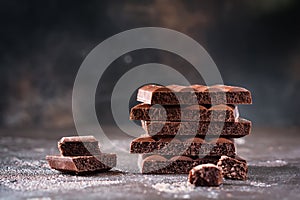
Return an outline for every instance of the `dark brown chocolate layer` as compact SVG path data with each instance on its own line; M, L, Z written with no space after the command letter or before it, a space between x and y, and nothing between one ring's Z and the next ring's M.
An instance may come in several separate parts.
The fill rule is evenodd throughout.
M148 135L153 136L173 136L177 135L188 136L205 136L205 135L237 138L245 136L249 134L251 129L251 121L244 119L240 118L233 122L204 122L202 121L198 122L190 121L192 122L185 121L181 122L167 121L166 122L160 121L147 121L141 120L142 126Z
M200 158L198 157L178 156L168 157L170 156L153 155L147 156L149 155L145 154L142 156L145 157L142 162L141 165L141 172L147 174L187 174L194 167L201 164L211 163L216 165L218 162L221 156L217 156L213 157L208 156ZM241 162L246 163L246 161L238 156L233 157ZM228 169L230 169L231 165L227 165Z
M146 154L146 153L150 154L171 155L180 155L195 156L199 155L220 156L224 155L231 156L235 156L235 146L233 141L229 139L221 138L214 139L210 141L205 141L200 138L186 138L182 141L176 138L162 138L158 139L153 137L147 136L142 136L132 141L130 147L130 153Z
M154 121L152 120L165 121L163 120L170 121L220 121L218 122L229 121L234 122L239 116L237 106L229 105L217 105L213 106L209 105L203 106L205 105L196 105L174 106L167 106L161 107L163 106L156 105L150 106L152 105L142 103L135 106L131 109L130 116L130 120L148 120Z
M184 104L251 104L252 100L251 93L247 89L240 87L220 85L209 86L211 87L200 85L183 86L175 85L164 86L152 85L147 85L142 87L138 91L137 100L149 104L173 105Z
M107 171L116 166L116 154L110 154L102 153L101 155L93 156L59 156L61 155L46 156L46 158L51 168L55 169L59 171L70 173L82 174L90 172L102 172Z
M98 142L94 136L74 136L70 137L63 137L58 143L58 148L62 156L84 156L97 155L101 154L100 148L99 147Z
M217 164L222 170L224 177L224 178L238 180L246 180L247 178L248 168L247 163L241 161L234 158L229 157L225 156L222 156L219 160Z
M223 181L223 177L221 169L217 166L213 164L201 164L191 169L189 173L188 179L190 183L196 186L217 186L221 185Z

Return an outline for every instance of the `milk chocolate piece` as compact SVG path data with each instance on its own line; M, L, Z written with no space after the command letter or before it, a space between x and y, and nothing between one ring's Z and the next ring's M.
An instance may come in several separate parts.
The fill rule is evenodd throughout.
M189 174L188 179L190 183L196 186L217 186L221 185L223 181L223 177L221 169L217 166L213 164L207 163L209 164L202 164L195 167L190 170Z
M142 162L142 165L141 172L145 174L181 174L188 173L189 169L191 169L193 165L193 159L185 156L178 156L172 157L169 159L159 155L149 155L151 156L145 158Z
M240 87L221 85L208 86L200 85L183 86L177 85L162 86L154 85L145 85L138 90L137 99L139 101L149 104L173 105L182 104L251 104L252 100L251 93L247 89Z
M156 135L157 136L173 136L177 135L188 136L206 136L204 135L217 136L237 138L245 136L249 134L251 129L251 121L242 118L238 118L235 122L213 122L205 121L207 122L199 121L201 122L191 121L185 121L181 122L167 121L166 122L160 121L149 121L141 120L142 126L148 135L152 136Z
M69 137L63 137L58 143L58 148L62 156L84 156L97 155L101 154L100 148L99 147L98 142L94 136L73 136Z
M149 154L172 155L181 155L194 156L201 155L220 156L224 155L231 156L235 156L235 146L233 141L229 139L222 138L214 139L210 141L205 141L200 138L185 138L181 140L174 138L156 138L148 136L143 136L132 140L130 148L130 153Z
M174 85L165 86L151 85L146 85L139 89L137 97L137 100L145 103L152 104L170 105L185 104L251 104L252 100L250 91L246 90L245 88L232 86L220 85L209 86L197 85L186 86Z
M163 107L159 105L152 105L142 103L135 106L131 109L130 116L130 120L142 120L175 121L218 121L222 122L225 121L229 121L234 122L239 116L238 110L237 106L231 105L215 105L213 106L209 105L203 106L205 105L196 105L174 106L165 106Z
M211 163L216 165L218 162L221 156L213 156L215 157L208 156L202 157L192 156L194 157L186 156L166 156L156 155L142 154L143 160L141 164L141 172L145 174L187 174L194 167L201 164ZM238 156L234 156L233 158L241 162L246 163L246 161Z
M234 158L233 158L226 156L221 156L217 164L222 170L222 171L224 178L239 180L245 180L247 179L248 167L246 162L242 162Z
M58 155L46 156L46 158L51 168L55 169L59 171L69 173L82 174L94 172L103 172L107 171L116 166L116 154L110 154L102 153L101 155L91 156L62 156Z

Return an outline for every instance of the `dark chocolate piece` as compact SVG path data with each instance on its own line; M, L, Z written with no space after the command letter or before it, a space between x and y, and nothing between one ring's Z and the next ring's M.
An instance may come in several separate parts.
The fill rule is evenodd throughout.
M99 147L98 142L94 136L74 136L70 137L63 137L58 143L58 148L62 156L84 156L97 155L101 154L100 148Z
M103 172L107 171L116 166L116 154L110 154L102 153L101 155L91 156L59 156L61 155L46 156L46 158L51 168L56 169L56 170L68 173L72 173L81 174L95 172Z
M176 138L162 138L158 139L153 137L145 136L137 138L131 142L130 153L140 153L144 154L147 153L151 154L170 155L180 155L195 156L200 155L219 156L224 155L231 156L235 156L235 146L232 140L223 138L214 139L210 141L205 141L200 138L186 138L182 141Z
M185 156L175 156L172 160L172 156L169 160L163 156L157 155L152 155L147 157L142 161L142 165L141 172L145 174L181 174L188 173L188 172L193 166L193 159ZM203 162L205 162L204 159Z
M142 156L143 160L141 164L141 172L147 174L187 174L194 167L201 164L211 163L216 165L218 162L221 156L216 156L212 157L210 156L200 157L178 156L168 156L154 155L144 154L140 156ZM233 159L234 158L241 162L246 163L246 161L238 156L234 156Z
M184 104L251 104L252 100L251 93L247 89L240 87L221 85L208 86L198 85L185 86L175 85L164 86L152 85L147 85L142 87L138 90L137 99L139 101L149 104L173 105Z
M217 164L222 170L224 178L232 179L237 180L245 180L247 179L248 167L246 162L242 162L234 158L233 158L226 156L221 156Z
M191 121L185 121L181 122L167 121L166 122L160 121L147 121L141 120L142 126L148 135L152 136L156 135L157 136L173 136L177 135L190 136L203 136L207 135L214 136L219 136L228 137L228 136L236 138L245 136L249 134L251 129L251 121L244 119L240 118L233 122L208 122L199 121L201 122Z
M205 164L199 165L190 170L189 174L188 179L190 183L196 186L217 186L221 185L223 181L223 177L221 169L217 166L213 164L207 163L209 164Z
M142 120L175 121L218 121L222 122L225 121L229 121L233 122L239 117L238 110L237 106L231 105L216 105L212 106L207 104L206 107L202 105L196 105L174 106L165 106L163 107L159 105L155 105L151 106L152 105L142 103L135 106L131 109L130 116L130 120Z

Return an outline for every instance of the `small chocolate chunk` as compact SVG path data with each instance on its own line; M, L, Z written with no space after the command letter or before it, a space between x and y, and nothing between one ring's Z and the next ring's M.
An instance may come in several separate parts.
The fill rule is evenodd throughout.
M246 161L243 161L245 162L226 156L221 156L217 164L222 170L222 171L224 178L239 180L245 180L247 179L248 167Z
M74 136L70 137L63 137L58 143L58 148L62 156L86 156L97 155L101 154L100 148L99 147L98 142L94 136Z
M222 172L220 168L214 164L208 163L209 164L205 164L199 165L195 167L190 170L188 178L190 183L196 186L218 186L222 184L223 180Z
M116 154L110 154L102 153L101 155L91 156L59 156L61 155L46 156L46 160L47 160L51 168L55 169L59 171L69 173L82 174L94 172L103 172L107 171L116 166Z

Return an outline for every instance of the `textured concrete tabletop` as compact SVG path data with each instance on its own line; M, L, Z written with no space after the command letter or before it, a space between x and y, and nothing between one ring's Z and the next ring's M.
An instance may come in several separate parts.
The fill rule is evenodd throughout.
M227 180L219 187L203 187L195 188L187 183L187 175L143 175L139 173L135 155L118 152L118 165L111 172L85 176L74 176L60 173L49 168L44 156L51 154L57 154L57 141L61 136L70 135L71 130L55 130L56 136L53 131L35 130L7 130L1 131L0 148L0 198L7 199L34 199L38 198L47 199L174 199L273 199L300 199L300 129L254 129L251 135L236 141L238 154L246 159L249 164L249 179L245 181L233 181ZM114 138L114 143L121 146L129 147L130 140ZM105 149L106 153L111 149Z

